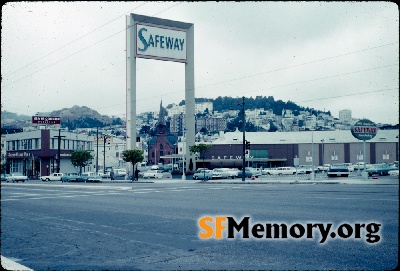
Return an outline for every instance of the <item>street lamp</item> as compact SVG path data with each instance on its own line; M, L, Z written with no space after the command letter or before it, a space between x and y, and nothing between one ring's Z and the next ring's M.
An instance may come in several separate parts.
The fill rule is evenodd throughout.
M183 142L182 140L183 146L183 169L182 180L186 180L185 169L186 165L185 164L186 159L185 155L186 141L186 137L185 139L186 132L184 132L188 129L184 128L183 131Z
M97 125L96 136L96 152L97 150L96 155L96 176L98 173L98 157L99 151L98 146L99 148L98 143L98 127Z
M322 160L323 172L323 174L325 170L324 169L324 139L321 139L322 145Z
M314 173L315 175L314 170L314 154L313 139L313 127L311 127L312 143L312 151L311 149L312 154L311 152L312 158L312 165L311 180L314 180L315 178ZM313 111L312 110L311 115L313 115Z
M242 103L238 103L238 106L240 106L242 110L242 126L243 133L242 151L243 158L242 165L242 181L245 181L245 162L246 148L245 131L245 98L243 95L242 99Z

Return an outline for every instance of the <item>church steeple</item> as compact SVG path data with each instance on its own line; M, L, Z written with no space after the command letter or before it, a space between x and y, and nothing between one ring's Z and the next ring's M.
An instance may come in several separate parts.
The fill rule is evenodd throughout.
M161 99L159 114L158 124L157 125L161 124L166 125L165 118L165 110L162 105L162 101Z
M157 134L165 134L166 132L166 123L165 118L166 112L164 108L162 106L162 102L161 100L160 107L159 116L158 121L156 126Z

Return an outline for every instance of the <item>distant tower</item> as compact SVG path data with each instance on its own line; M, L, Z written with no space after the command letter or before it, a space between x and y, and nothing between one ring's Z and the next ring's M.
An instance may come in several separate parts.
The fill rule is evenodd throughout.
M352 119L352 114L350 109L346 109L344 110L340 110L339 113L339 120L343 123L345 122L350 123Z
M166 132L166 123L165 118L166 112L162 105L162 100L160 104L159 116L156 128L157 132L157 134L165 134Z

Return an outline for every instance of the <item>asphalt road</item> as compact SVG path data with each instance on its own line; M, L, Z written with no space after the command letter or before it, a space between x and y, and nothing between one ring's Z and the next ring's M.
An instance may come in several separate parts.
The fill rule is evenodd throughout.
M315 184L293 184L286 183L264 184L226 184L198 183L193 181L142 183L68 183L32 181L28 183L2 184L1 191L1 254L6 257L35 270L96 270L223 269L247 269L350 270L373 269L386 270L395 268L398 263L399 188L398 179L392 184L377 185ZM199 227L199 219L207 216L231 216L239 220L248 216L254 224L281 223L289 225L299 224L305 227L307 223L333 224L332 229L343 224L354 225L358 223L371 224L381 224L378 233L380 241L372 244L367 241L366 230L361 231L360 238L341 238L338 230L335 238L328 237L324 243L320 243L322 236L315 232L312 238L242 238L242 234L236 234L234 239L228 240L225 233L223 238L200 239L199 234L205 231ZM342 231L341 235L347 235L346 231Z

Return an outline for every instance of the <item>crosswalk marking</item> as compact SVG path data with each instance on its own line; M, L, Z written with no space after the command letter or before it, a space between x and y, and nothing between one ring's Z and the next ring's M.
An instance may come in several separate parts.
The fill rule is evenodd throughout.
M163 193L176 192L182 192L214 190L231 189L245 189L249 188L248 186L236 185L237 186L221 185L207 185L199 187L188 186L180 187L148 188L126 187L104 186L101 187L97 186L95 191L88 191L84 189L91 189L91 187L75 185L68 188L76 188L72 190L57 189L60 187L33 188L29 190L34 193L14 192L14 191L7 195L3 193L1 202L24 200L35 200L57 198L70 198L90 196L123 195L128 193L139 194ZM23 189L19 187L13 187L13 189ZM44 194L48 192L52 194ZM80 189L75 189L79 187Z

